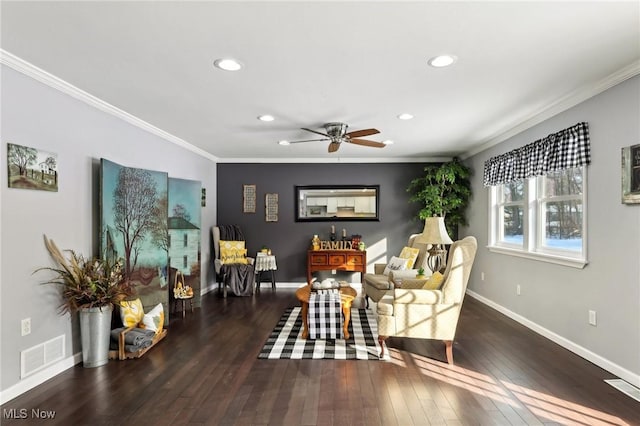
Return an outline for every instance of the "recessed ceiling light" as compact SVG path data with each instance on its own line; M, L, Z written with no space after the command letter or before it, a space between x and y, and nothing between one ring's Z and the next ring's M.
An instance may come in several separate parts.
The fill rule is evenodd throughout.
M220 69L228 71L236 71L241 69L242 68L242 64L236 60L235 59L227 58L221 58L223 59L218 59L214 61L214 66Z
M269 122L274 121L275 118L271 115L262 115L258 116L258 119L265 122Z
M290 143L290 142L286 140L281 140L277 143L280 145L286 146L291 144Z
M431 58L428 60L428 64L433 67L446 67L453 64L457 59L457 57L452 55L440 55Z
M382 142L382 143L386 145L390 145L394 144L394 141L390 140L386 140Z
M414 116L410 114L406 113L403 113L399 115L398 114L397 118L403 120L409 120L413 118Z

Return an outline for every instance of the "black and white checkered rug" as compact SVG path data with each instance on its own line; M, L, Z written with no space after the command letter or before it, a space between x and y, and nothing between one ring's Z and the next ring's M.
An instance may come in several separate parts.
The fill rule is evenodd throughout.
M330 339L326 340L320 339L302 339L302 319L300 314L301 308L296 307L287 309L267 340L258 357L260 359L348 359L379 360L380 347L377 341L377 325L374 312L364 309L352 309L350 322L348 328L351 339ZM385 354L385 359L388 359L388 350Z

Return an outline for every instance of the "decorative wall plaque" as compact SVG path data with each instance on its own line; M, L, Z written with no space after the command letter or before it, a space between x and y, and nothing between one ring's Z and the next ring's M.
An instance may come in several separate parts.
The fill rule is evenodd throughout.
M256 213L256 185L243 185L243 213Z
M265 218L266 222L278 222L278 193L267 193L265 196Z

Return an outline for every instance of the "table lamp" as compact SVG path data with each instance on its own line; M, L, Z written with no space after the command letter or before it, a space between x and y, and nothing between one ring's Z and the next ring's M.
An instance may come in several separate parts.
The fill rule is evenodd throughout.
M416 238L416 242L421 243L431 244L431 248L427 251L429 255L427 262L428 267L434 272L438 271L446 264L446 255L447 251L444 247L444 244L452 244L453 242L447 233L443 217L433 216L425 219L425 224L423 232Z

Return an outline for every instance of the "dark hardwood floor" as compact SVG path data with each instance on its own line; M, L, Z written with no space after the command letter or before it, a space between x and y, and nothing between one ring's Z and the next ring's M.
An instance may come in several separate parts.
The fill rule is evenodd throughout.
M470 297L466 298L454 348L455 366L445 364L444 345L440 342L392 338L387 341L392 361L257 360L260 349L285 308L296 304L293 288L274 291L263 286L262 292L253 297L223 299L214 293L204 296L201 310L170 322L168 337L139 360L111 361L106 366L95 368L74 367L2 406L2 424L125 425L169 425L192 424L231 425L545 425L553 424L602 425L640 425L640 403L602 381L612 375L496 312ZM53 420L38 420L32 416L32 409L56 412ZM27 410L27 420L7 419L11 409Z

